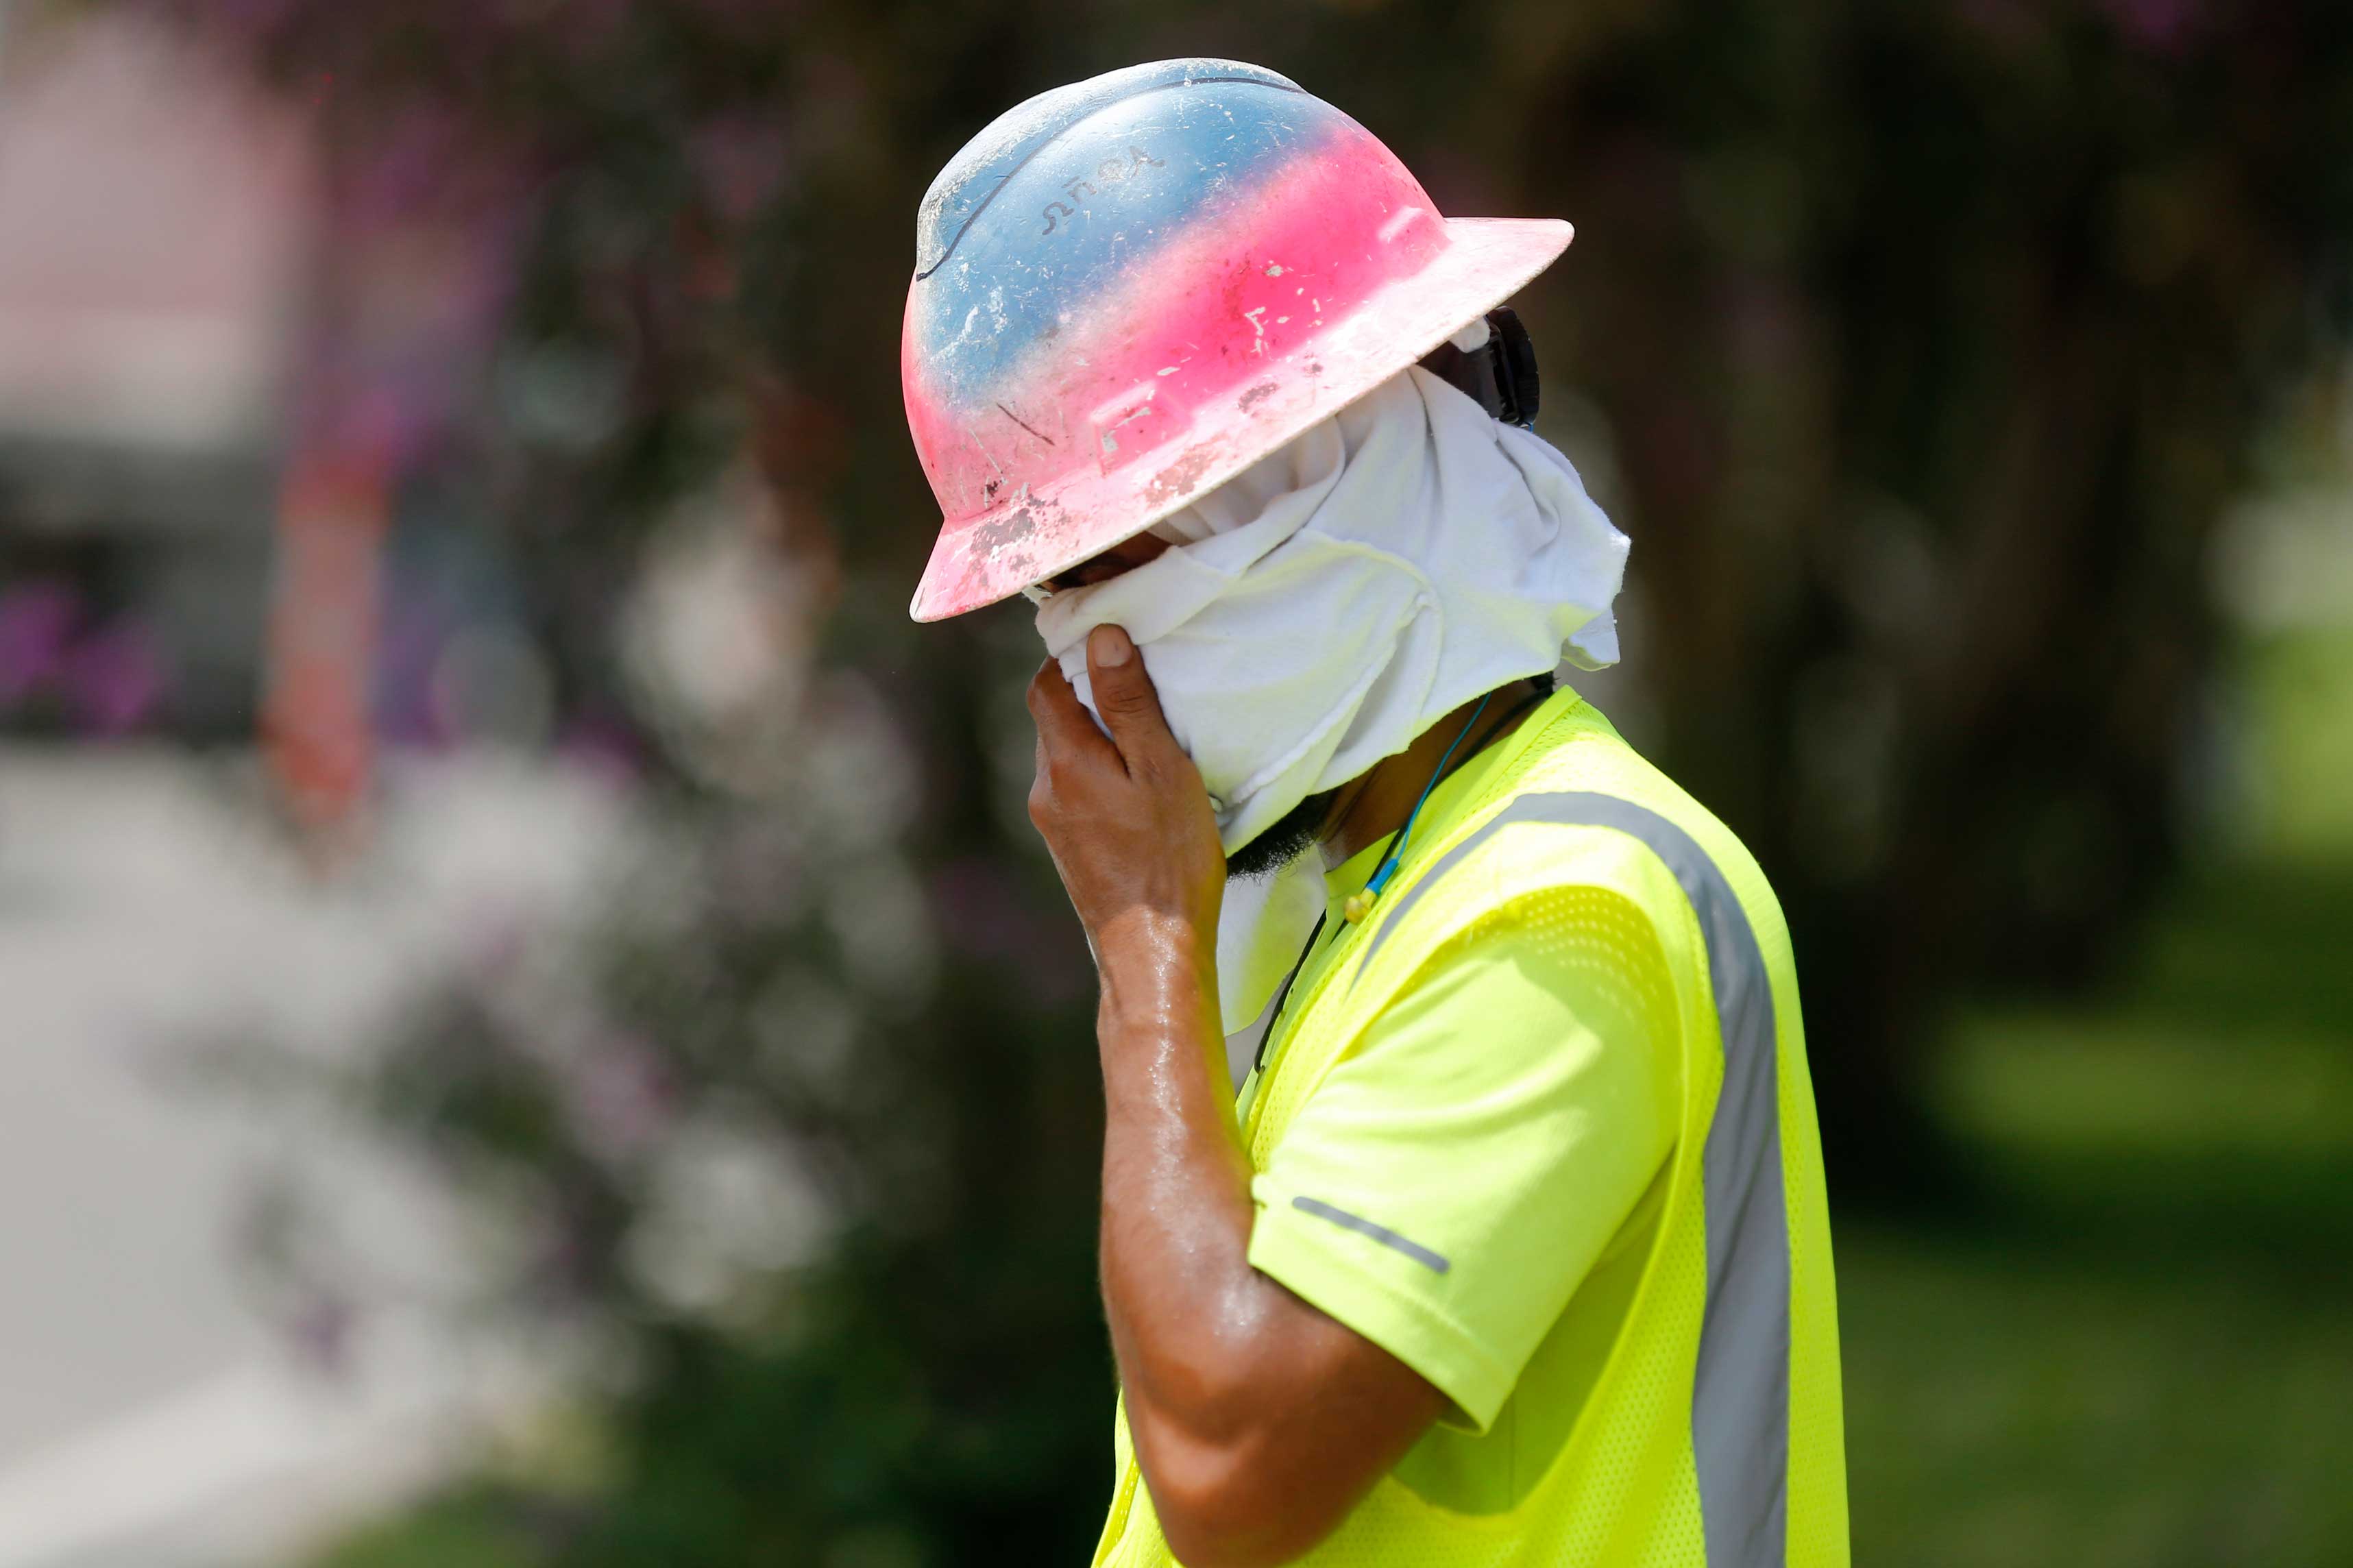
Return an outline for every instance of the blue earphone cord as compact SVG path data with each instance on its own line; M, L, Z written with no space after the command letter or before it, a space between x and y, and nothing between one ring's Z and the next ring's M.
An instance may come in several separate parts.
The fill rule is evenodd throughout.
M1492 690L1482 697L1479 704L1441 758L1398 832L1387 855L1366 883L1366 891L1377 899L1398 868L1413 826L1429 796L1445 774L1455 753L1475 726L1494 695Z
M1442 756L1392 841L1391 847L1366 885L1366 892L1377 899L1399 865L1411 831L1427 798L1444 777L1456 752L1474 728L1495 693L1492 690L1485 695ZM1328 911L1319 916L1298 961L1284 980L1253 1058L1253 1071L1262 1069L1268 1043L1273 1037L1293 985L1313 951L1328 918ZM1532 704L1523 703L1521 712Z

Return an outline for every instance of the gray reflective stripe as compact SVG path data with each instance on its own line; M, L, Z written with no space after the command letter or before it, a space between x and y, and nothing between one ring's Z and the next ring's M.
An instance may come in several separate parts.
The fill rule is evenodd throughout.
M1673 874L1698 916L1720 1027L1725 1074L1704 1151L1707 1289L1693 1400L1693 1432L1709 1568L1780 1568L1786 1558L1790 1284L1788 1226L1778 1129L1776 1019L1769 976L1751 923L1721 869L1685 831L1659 814L1614 796L1583 791L1523 795L1418 876L1387 912L1366 950L1358 974L1423 891L1501 828L1525 822L1607 827L1643 843Z
M1451 1266L1446 1258L1374 1222L1311 1197L1294 1196L1293 1205L1294 1209L1312 1215L1367 1237L1398 1251L1440 1274L1447 1273Z

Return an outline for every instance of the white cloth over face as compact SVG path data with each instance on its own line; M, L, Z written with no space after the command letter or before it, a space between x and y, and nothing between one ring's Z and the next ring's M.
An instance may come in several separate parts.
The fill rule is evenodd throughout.
M1629 542L1588 497L1568 459L1539 436L1497 422L1456 388L1414 366L1153 529L1173 545L1157 558L1100 584L1048 594L1036 612L1039 632L1092 713L1084 639L1099 625L1121 625L1139 647L1175 737L1198 766L1229 854L1309 796L1348 782L1395 753L1458 706L1515 679L1550 671L1563 661L1599 669L1619 658L1611 604L1620 586ZM1293 958L1322 899L1276 888L1262 898L1231 888L1219 936L1221 1000L1229 1033L1256 1018Z

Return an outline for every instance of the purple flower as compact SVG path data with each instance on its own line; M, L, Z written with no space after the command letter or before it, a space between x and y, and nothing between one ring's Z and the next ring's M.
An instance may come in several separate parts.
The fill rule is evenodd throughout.
M165 683L161 661L144 625L120 618L95 632L70 650L62 682L72 709L90 731L107 737L125 733L151 717L162 699Z
M68 638L79 615L79 597L70 586L58 582L36 581L0 594L0 701L16 701L53 681L64 666Z

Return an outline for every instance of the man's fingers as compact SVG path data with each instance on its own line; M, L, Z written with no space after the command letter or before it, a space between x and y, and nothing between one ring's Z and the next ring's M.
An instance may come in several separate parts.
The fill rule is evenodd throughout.
M1041 763L1048 756L1074 757L1084 755L1092 748L1111 748L1054 659L1047 659L1030 684L1027 701L1038 731Z
M1096 709L1124 757L1131 762L1157 757L1178 751L1154 687L1133 641L1122 627L1108 624L1095 628L1088 635L1087 652L1091 689Z

